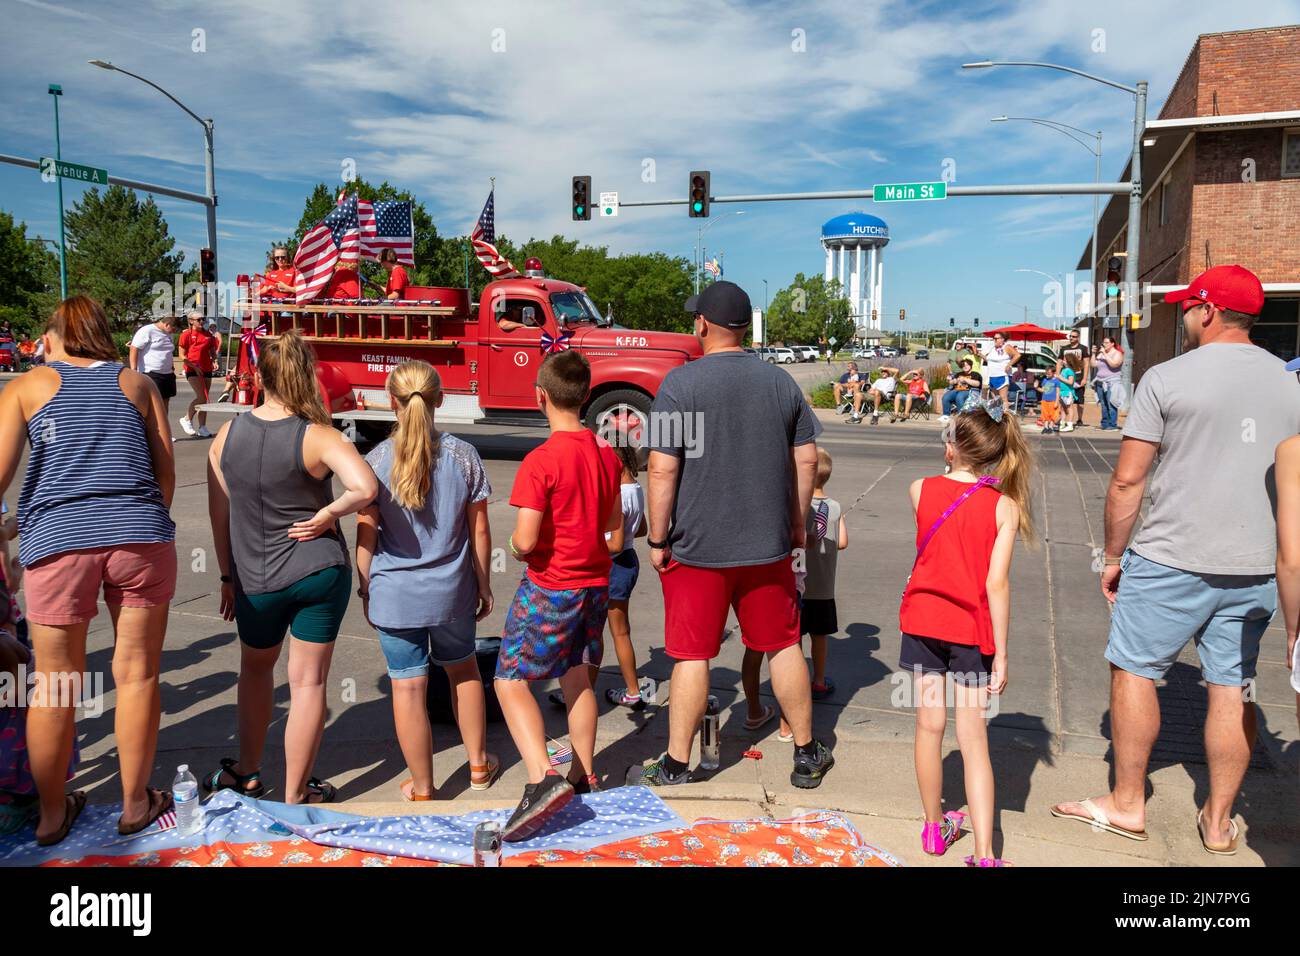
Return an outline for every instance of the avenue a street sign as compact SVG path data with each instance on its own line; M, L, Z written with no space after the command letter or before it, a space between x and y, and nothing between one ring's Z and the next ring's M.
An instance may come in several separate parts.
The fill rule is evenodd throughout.
M43 179L48 182L53 180L56 175L61 178L99 185L108 186L108 175L107 170L54 159L49 157L40 157L40 171Z
M946 200L946 181L934 182L887 184L874 184L873 189L873 201L878 202Z

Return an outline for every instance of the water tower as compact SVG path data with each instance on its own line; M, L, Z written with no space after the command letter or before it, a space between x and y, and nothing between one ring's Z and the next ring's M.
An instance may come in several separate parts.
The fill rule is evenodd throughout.
M883 220L863 212L850 212L831 219L822 226L821 243L826 253L825 279L838 279L846 298L850 301L859 336L880 330L883 316L883 250L889 241L889 228ZM872 321L873 309L877 318Z

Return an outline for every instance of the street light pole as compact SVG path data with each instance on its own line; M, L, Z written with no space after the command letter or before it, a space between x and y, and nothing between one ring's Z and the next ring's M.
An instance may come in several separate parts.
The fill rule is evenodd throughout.
M1130 189L1127 232L1125 275L1125 293L1129 309L1140 303L1138 290L1142 184L1141 179L1141 157L1142 139L1145 129L1148 82L1140 81L1131 86L1058 64L1026 61L985 61L963 64L963 69L989 68L1000 66L1019 66L1045 68L1073 74L1127 92L1135 98L1135 106L1132 153L1130 163ZM1125 395L1124 409L1128 407L1132 396L1132 362L1131 317L1134 313L1124 314L1121 336L1124 343L1121 381Z
M56 143L56 163L55 176L57 187L59 239L59 258L61 299L67 299L68 293L66 263L66 251L64 221L64 207L62 185L62 179L56 164L61 161L61 145L59 115L59 99L62 94L61 84L49 84L48 93L53 96Z
M103 60L91 59L88 64L107 70L119 72L136 79L153 88L165 96L203 127L205 142L205 191L208 201L206 205L207 247L212 250L214 279L218 278L219 260L217 252L216 205L214 155L214 122L212 118L203 118L190 109L169 92L154 82Z

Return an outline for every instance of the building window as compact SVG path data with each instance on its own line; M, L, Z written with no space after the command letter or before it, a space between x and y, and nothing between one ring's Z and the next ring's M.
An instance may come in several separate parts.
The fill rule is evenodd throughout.
M1286 178L1293 178L1300 177L1300 129L1286 130L1283 139L1283 150L1281 175Z
M1300 300L1289 298L1268 298L1258 320L1252 328L1250 335L1251 341L1285 361L1289 361L1297 356L1300 337Z
M1168 209L1167 205L1168 191L1168 181L1166 180L1160 184L1159 203L1159 225L1162 226L1168 224Z

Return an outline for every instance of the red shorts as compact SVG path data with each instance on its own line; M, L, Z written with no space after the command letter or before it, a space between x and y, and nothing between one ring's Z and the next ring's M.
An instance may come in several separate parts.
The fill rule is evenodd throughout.
M170 603L174 595L177 578L177 556L174 542L121 545L64 552L38 561L25 571L23 585L26 595L26 616L34 623L61 627L90 621L97 614L97 600L102 586L105 603L128 607L148 607Z
M698 567L672 561L660 575L665 605L665 642L667 655L677 660L710 660L718 655L729 608L735 609L745 647L764 652L778 651L800 642L798 600L792 558L786 557L767 564L724 568Z

